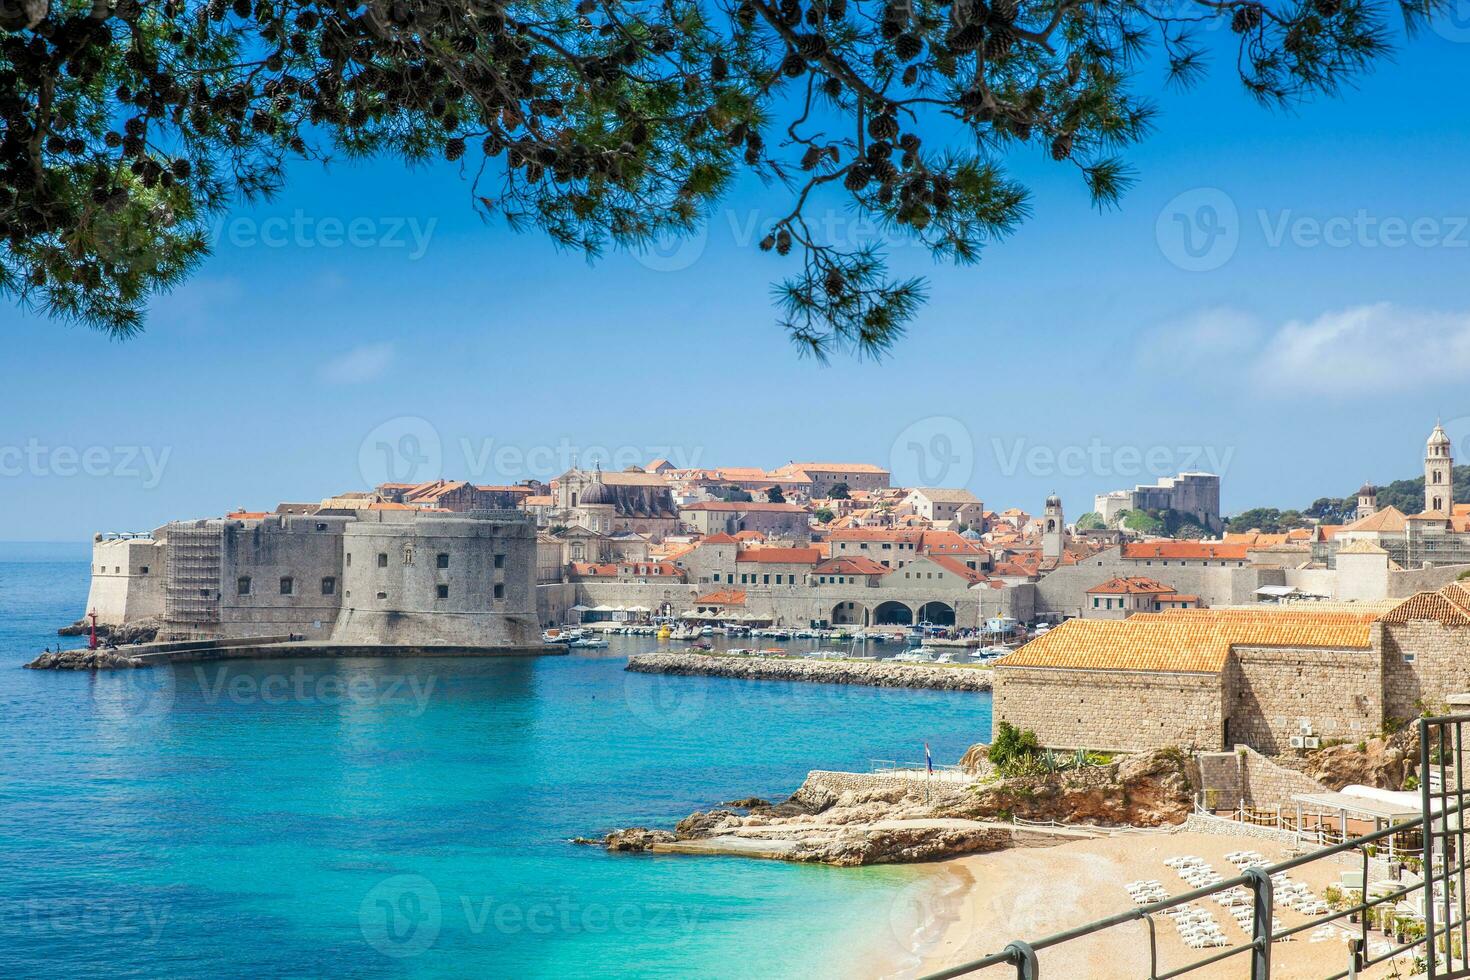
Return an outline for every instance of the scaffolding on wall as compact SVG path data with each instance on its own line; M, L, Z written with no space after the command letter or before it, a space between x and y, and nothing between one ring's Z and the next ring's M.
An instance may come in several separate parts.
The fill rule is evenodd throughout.
M220 579L222 559L222 521L200 521L170 526L168 535L169 557L167 568L165 604L166 619L171 623L188 624L218 623L220 619Z

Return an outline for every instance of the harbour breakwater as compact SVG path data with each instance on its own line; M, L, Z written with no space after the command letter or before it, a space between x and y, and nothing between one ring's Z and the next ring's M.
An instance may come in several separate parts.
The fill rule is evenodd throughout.
M650 653L630 656L626 669L633 672L688 676L713 676L739 679L789 681L861 685L890 688L910 688L955 691L990 691L992 686L992 674L988 669L963 665L942 665L721 655L689 653Z

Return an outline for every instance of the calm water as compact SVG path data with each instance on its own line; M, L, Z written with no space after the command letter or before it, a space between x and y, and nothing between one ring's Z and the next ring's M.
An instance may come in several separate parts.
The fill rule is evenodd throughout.
M774 798L791 792L810 768L865 768L872 758L920 759L925 739L943 763L990 734L989 696L633 675L621 670L627 653L654 644L640 637L588 656L492 661L450 660L194 665L96 676L17 669L80 612L87 588L87 560L45 561L45 554L0 564L0 976L108 975L593 976L849 976L872 970L874 948L899 952L898 897L912 892L919 873L906 867L846 870L738 860L613 856L566 840L632 824L668 825L695 809L751 794Z

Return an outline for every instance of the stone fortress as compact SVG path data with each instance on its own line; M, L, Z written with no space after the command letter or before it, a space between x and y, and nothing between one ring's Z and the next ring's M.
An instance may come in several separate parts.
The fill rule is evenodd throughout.
M171 522L146 535L96 536L87 610L103 625L157 621L160 640L229 639L258 636L285 636L344 645L504 647L539 643L535 585L536 540L534 527L522 510L453 511L417 508L361 494L356 507L285 504L275 513L234 513L222 518Z
M1147 510L1171 510L1188 517L1207 532L1218 534L1224 527L1220 507L1220 476L1208 473L1182 473L1177 476L1163 479L1152 485L1138 485L1130 490L1119 490L1097 495L1094 502L1094 509L1104 521L1110 523L1123 512Z

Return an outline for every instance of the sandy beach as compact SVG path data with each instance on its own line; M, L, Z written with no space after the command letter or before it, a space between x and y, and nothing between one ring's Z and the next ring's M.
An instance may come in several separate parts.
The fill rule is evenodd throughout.
M1177 832L1124 834L1039 848L1022 848L942 862L895 897L888 936L875 938L874 976L908 980L998 951L1015 939L1036 939L1133 907L1123 884L1136 880L1157 879L1171 896L1193 889L1161 862L1174 855L1200 856L1225 878L1237 873L1223 855L1238 850L1256 850L1273 862L1285 857L1283 845L1252 838ZM1040 953L1041 976L1057 978L1148 977L1150 956L1147 924L1139 920ZM1347 931L1338 929L1323 937L1312 929L1272 946L1273 978L1320 977L1348 968ZM1165 915L1156 917L1158 972L1166 972L1220 950L1188 948ZM1328 859L1291 873L1291 878L1307 882L1317 896L1354 865ZM1187 975L1211 980L1249 976L1248 960L1244 954ZM1212 913L1228 940L1244 941L1248 936L1221 906L1209 901L1196 904ZM1308 921L1300 912L1278 907L1277 918L1284 929ZM1014 977L1008 968L995 967L976 977ZM1364 976L1392 975L1387 963ZM1382 932L1370 934L1370 943L1383 942Z

